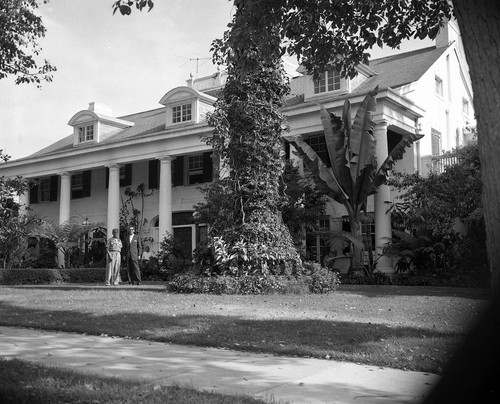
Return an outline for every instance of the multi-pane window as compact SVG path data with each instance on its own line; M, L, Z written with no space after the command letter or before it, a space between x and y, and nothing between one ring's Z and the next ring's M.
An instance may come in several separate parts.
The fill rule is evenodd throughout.
M435 77L435 92L438 96L443 97L443 81L440 77L436 76Z
M188 184L194 184L203 182L203 154L197 155L189 156L188 161Z
M463 115L467 117L468 117L470 113L469 104L468 100L464 99L462 101L462 105Z
M316 153L327 167L331 167L331 164L324 135L315 135L317 136L312 136L305 139L305 141Z
M75 191L79 191L83 189L83 174L81 173L76 173L78 174L73 174L71 177L71 188L72 192Z
M120 166L119 171L119 176L120 182L126 181L125 180L127 176L127 173L126 166Z
M94 126L92 125L89 125L85 126L79 127L79 141L80 143L93 140L94 138Z
M173 186L183 186L209 182L213 181L213 169L212 152L210 151L195 155L177 156L172 163L172 180Z
M322 262L324 258L328 253L329 249L327 234L326 234L330 229L330 222L329 218L325 218L318 221L318 232L307 232L306 237L306 248L310 259L318 262Z
M431 129L431 154L434 156L440 155L442 147L441 146L441 133L435 129Z
M91 186L91 171L87 170L79 173L75 173L71 175L71 198L74 199L82 198L90 196Z
M45 178L40 180L40 201L44 202L52 200L51 199L51 187L50 178Z
M329 70L321 74L319 78L314 83L314 92L315 94L333 91L341 89L341 80L340 75L337 71L333 70Z
M172 122L174 123L178 123L182 122L189 121L192 119L192 111L191 104L185 104L181 105L173 106L172 111Z

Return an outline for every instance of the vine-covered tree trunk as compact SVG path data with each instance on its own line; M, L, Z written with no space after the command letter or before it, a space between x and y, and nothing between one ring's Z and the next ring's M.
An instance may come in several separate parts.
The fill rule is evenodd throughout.
M269 262L299 261L288 228L284 225L280 211L284 201L279 187L284 166L282 155L282 127L283 119L280 109L289 90L281 60L279 31L282 12L274 8L273 2L234 1L237 9L230 29L223 40L214 46L220 62L227 66L228 78L221 99L217 100L216 111L210 116L210 122L214 127L214 135L210 142L229 170L232 202L230 215L234 224L231 228L213 229L231 245L242 241L252 252L254 258L267 266L264 258L269 256Z
M500 158L500 121L498 117L498 109L500 105L500 77L498 73L498 67L500 63L500 3L496 0L478 0L473 2L466 0L457 0L453 2L456 15L462 35L466 57L469 65L474 93L474 103L477 119L478 137L481 165L481 174L483 186L483 201L486 227L488 256L492 277L492 288L500 292L500 225Z

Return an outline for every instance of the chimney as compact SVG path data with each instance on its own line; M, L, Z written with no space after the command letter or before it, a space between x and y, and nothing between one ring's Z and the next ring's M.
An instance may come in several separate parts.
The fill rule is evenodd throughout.
M435 40L436 44L436 47L447 47L453 42L457 41L459 36L458 26L457 26L456 22L450 20L444 23L443 27L441 27Z
M105 115L109 116L113 116L112 113L112 109L106 105L94 102L90 102L89 105L88 110L96 113Z

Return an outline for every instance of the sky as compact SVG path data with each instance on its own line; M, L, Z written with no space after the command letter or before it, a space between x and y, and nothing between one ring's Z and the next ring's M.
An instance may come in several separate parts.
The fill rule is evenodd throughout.
M41 16L47 30L46 35L40 42L43 57L57 67L52 83L43 83L41 89L32 84L14 85L14 77L0 80L0 148L14 159L27 156L71 134L73 129L67 124L73 115L87 108L91 101L109 106L116 117L161 107L159 100L172 88L185 85L191 74L197 78L216 73L216 68L211 62L210 46L214 38L221 38L234 12L233 2L226 0L156 0L154 8L148 13L134 10L130 16L112 15L113 0L50 0L49 4L41 4L37 11ZM430 46L428 42L404 44L403 49L409 50L419 47ZM388 49L371 52L374 58L396 52ZM293 72L293 66L287 61L286 67Z

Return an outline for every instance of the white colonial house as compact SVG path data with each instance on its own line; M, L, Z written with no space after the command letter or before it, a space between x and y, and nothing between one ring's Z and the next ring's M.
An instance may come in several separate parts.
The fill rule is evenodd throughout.
M140 183L153 193L144 202L143 214L148 223L143 228L143 236L154 239L151 245L153 251L157 249L160 238L168 232L183 243L185 249L190 252L206 234L206 227L194 223L193 206L202 200L201 185L211 182L215 174L211 149L199 138L212 134L205 117L213 108L217 95L224 84L224 73L217 73L212 76L188 81L187 85L171 89L159 99L160 108L115 118L109 108L94 102L68 119L72 134L32 155L0 165L0 175L11 176L20 175L28 179L36 179L38 185L22 200L40 217L60 224L74 217L105 223L109 237L112 229L119 227L119 213L124 190L128 187L135 189ZM291 135L302 135L319 154L326 152L318 104L323 104L328 110L340 114L345 100L349 98L354 113L367 92L378 86L377 109L374 117L378 159L381 163L403 134L419 132L426 135L410 149L396 166L397 170L411 172L429 170L432 156L467 142L469 135L465 128L473 122L472 96L468 70L457 29L453 23L449 23L440 33L435 46L374 60L367 66L359 66L357 78L343 79L333 71L325 72L321 80L315 83L308 74L301 74L291 80L292 92L283 111L287 117ZM380 252L382 241L391 234L390 217L386 210L386 202L392 199L390 187L382 186L374 197L369 197L368 210L375 220L365 226L365 232L372 236L374 250ZM344 208L333 202L327 206L328 215L319 224L324 228L335 230L347 229L349 225ZM320 261L327 252L325 243L316 236L307 240L310 253ZM392 270L391 260L384 258L379 261L379 270Z

